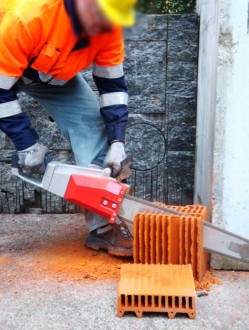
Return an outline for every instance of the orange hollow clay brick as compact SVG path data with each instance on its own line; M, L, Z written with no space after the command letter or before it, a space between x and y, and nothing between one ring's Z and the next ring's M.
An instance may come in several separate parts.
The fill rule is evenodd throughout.
M195 207L185 207L185 214L187 208L190 215L185 216L156 214L148 213L140 213L135 216L133 230L134 241L133 246L133 255L135 263L150 264L191 264L194 277L197 281L201 282L207 268L208 262L208 254L203 249L203 230L202 219L207 219L207 213L204 207L194 206ZM183 212L183 207L174 207L174 209Z
M182 313L187 314L191 319L196 317L195 298L196 296L192 270L190 265L165 265L143 264L124 264L121 268L121 274L118 289L117 313L119 317L122 317L125 312L135 312L136 316L141 317L144 312L156 312L167 313L169 318L174 318L177 313Z

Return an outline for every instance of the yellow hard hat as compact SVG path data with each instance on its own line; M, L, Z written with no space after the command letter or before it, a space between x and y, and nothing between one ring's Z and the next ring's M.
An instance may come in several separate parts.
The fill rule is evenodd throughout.
M112 23L117 24L124 27L129 27L134 25L135 23L135 7L137 0L97 0L99 5L101 9L105 15Z

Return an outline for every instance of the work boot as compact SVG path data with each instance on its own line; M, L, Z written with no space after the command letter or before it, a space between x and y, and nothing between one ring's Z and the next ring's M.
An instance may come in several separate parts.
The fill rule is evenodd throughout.
M110 224L92 231L88 236L86 240L86 246L94 250L101 250L99 249L107 250L110 255L129 257L133 255L133 238L127 226L124 222L118 223Z

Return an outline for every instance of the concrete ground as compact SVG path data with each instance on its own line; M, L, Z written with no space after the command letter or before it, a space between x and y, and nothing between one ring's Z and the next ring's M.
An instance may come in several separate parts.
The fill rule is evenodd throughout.
M222 281L222 285L213 286L208 297L197 298L197 317L194 321L183 315L178 316L174 319L169 319L164 315L160 314L146 315L140 319L131 314L125 314L123 318L116 317L116 293L119 270L122 263L130 261L107 256L104 252L97 253L84 248L82 243L87 234L82 215L0 215L0 329L5 330L56 329L66 330L89 329L120 329L125 330L148 329L225 329L249 329L249 275L245 272L216 272L215 276Z

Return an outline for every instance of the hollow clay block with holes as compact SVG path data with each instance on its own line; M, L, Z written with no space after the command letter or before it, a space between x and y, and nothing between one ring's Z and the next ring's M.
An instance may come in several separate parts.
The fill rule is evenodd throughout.
M134 220L134 227L133 254L135 263L152 264L191 264L194 276L197 281L201 282L208 266L208 255L203 249L203 220L207 220L207 208L198 205L184 207L174 206L172 209L186 213L186 216L167 215L148 213L137 213Z
M191 265L176 265L132 264L126 264L121 266L121 274L118 287L117 308L117 316L122 317L125 312L134 312L138 318L142 316L144 312L158 312L168 314L168 318L174 318L177 313L186 314L192 319L196 317L195 296L196 298L194 282Z

